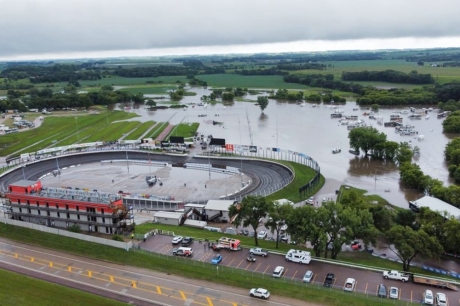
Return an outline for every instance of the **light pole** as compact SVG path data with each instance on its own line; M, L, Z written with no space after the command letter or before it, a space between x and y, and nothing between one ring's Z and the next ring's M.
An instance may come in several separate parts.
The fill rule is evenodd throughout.
M243 187L243 163L242 154L242 150L240 149L240 155L241 167L240 165L241 171L241 187ZM240 119L240 115L238 114L239 129L240 147L241 149L242 144L241 137L241 128Z
M25 168L25 165L22 165L23 179L26 180L24 168Z
M79 140L79 136L78 121L78 117L75 117L76 121L76 125L78 138L78 143L80 139Z
M125 146L126 154L127 168L128 174L129 172L129 167L128 156L128 152L126 144Z

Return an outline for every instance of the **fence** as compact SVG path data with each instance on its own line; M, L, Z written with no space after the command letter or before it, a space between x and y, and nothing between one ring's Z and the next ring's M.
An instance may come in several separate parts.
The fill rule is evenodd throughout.
M331 295L339 300L341 296L346 297L353 296L353 298L365 301L369 305L381 304L404 305L409 305L412 303L420 303L420 300L391 300L377 297L375 292L369 290L364 291L356 290L352 292L343 292L343 284L335 284L329 288L323 286L322 280L309 283L305 283L300 279L295 279L286 277L276 278L273 277L271 271L267 273L263 272L250 271L248 270L220 265L214 265L204 261L181 257L156 253L141 249L132 249L137 253L145 254L152 257L153 260L158 260L164 263L163 267L170 266L173 262L175 267L181 266L188 269L196 269L197 273L208 276L212 275L213 279L220 279L228 281L238 279L244 282L245 288L257 287L276 288L283 284L287 286L294 286L302 289L305 297L314 291L325 296ZM282 290L282 288L277 289Z
M132 242L125 243L123 242L101 238L67 231L45 226L27 222L14 220L6 218L2 218L1 221L6 224L23 227L31 229L58 235L86 241L101 244L124 249L128 252L132 247Z

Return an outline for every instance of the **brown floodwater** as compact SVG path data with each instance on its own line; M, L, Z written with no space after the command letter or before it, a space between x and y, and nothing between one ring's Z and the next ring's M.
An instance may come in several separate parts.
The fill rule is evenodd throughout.
M380 195L395 205L407 208L407 201L415 199L421 196L419 192L405 188L399 183L399 173L395 164L376 161L349 153L348 126L340 124L339 119L331 119L330 115L335 111L330 105L322 104L315 107L308 103L299 103L277 102L271 100L263 115L259 107L249 102L235 102L229 105L218 104L202 106L189 106L186 110L176 109L149 111L140 105L131 105L130 111L141 116L131 120L141 120L168 121L173 124L189 122L200 122L198 131L206 135L212 134L216 138L225 138L227 143L279 148L304 153L318 162L321 167L321 173L327 178L332 178L346 184L367 190L371 193ZM363 115L365 109L353 110L359 108L355 102L347 102L346 105L337 105L345 114L354 115L386 134L388 140L400 142L407 141L420 148L420 156L414 160L421 168L424 173L442 181L446 184L451 184L444 159L444 150L447 143L455 136L442 133L442 119L437 119L437 110L428 113L429 119L413 120L409 119L407 114L399 114L403 118L403 123L413 125L420 135L424 135L424 140L418 141L416 135L402 136L396 133L394 128L385 127ZM209 89L193 89L198 95L184 97L181 104L199 103L201 95L209 95ZM389 109L382 108L376 115L383 117L384 121L389 121L391 115L395 115L397 111L409 108ZM341 148L341 153L332 154L332 148ZM256 100L258 96L247 96L246 98ZM165 100L156 100L160 106ZM214 126L213 121L222 123ZM125 104L117 107L122 109Z

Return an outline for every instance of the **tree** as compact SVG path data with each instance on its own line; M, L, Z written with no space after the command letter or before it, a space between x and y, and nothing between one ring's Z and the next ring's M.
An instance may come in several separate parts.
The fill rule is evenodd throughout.
M258 96L257 98L257 102L262 112L262 114L268 105L269 101L267 96Z
M379 105L377 104L372 104L371 106L371 110L375 112L378 112L379 108Z
M450 220L446 221L443 227L444 228L445 240L444 248L448 251L459 254L460 250L460 222L454 219L448 219Z
M371 128L361 127L353 129L349 132L348 138L350 139L350 145L354 150L359 151L360 149L364 151L366 156L373 150L375 149L377 144L386 142L386 136L383 132L379 132L376 128Z
M405 227L398 225L394 226L386 233L386 237L389 243L388 246L390 250L394 252L403 263L403 271L409 271L411 262L416 255L420 255L421 257L434 259L439 258L443 251L443 248L436 238L430 236L423 230L416 231L409 227Z
M398 225L400 225L404 227L411 227L412 229L416 229L416 222L415 224L416 219L416 215L413 211L406 209L398 209L394 218L394 222Z
M279 234L282 227L286 224L286 220L291 213L293 209L292 205L288 203L280 204L279 202L275 201L273 205L271 205L268 213L270 218L264 225L269 229L272 234L275 232L276 234L276 248L280 247L279 246Z
M327 240L327 235L323 228L325 217L321 214L325 214L323 210L316 209L309 205L297 207L292 210L286 221L287 231L293 240L304 244L308 241L312 246L316 256L320 257L323 249L325 248Z
M235 217L233 224L238 227L242 224L244 228L250 225L253 228L254 232L255 245L258 246L257 231L261 219L265 218L271 209L273 202L267 202L264 197L256 196L248 196L243 199L242 203L237 206L234 205L230 207L229 212L230 219Z

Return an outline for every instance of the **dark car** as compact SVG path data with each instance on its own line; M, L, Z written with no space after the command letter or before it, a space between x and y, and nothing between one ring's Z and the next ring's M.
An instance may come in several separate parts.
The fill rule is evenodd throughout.
M182 246L190 246L188 245L192 244L193 240L193 238L191 237L185 237L182 241Z
M378 288L377 295L379 297L383 298L387 298L387 289L385 285L384 284L380 284Z
M323 285L326 287L332 287L334 283L335 279L335 275L332 273L328 273L324 281Z

